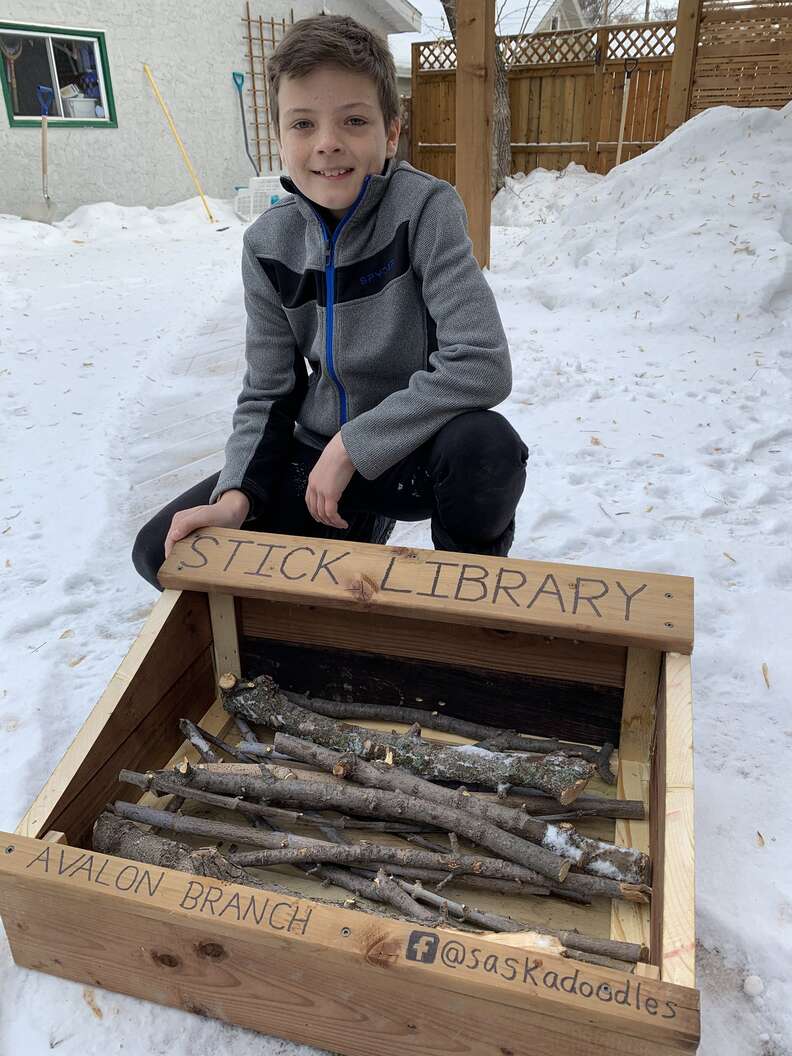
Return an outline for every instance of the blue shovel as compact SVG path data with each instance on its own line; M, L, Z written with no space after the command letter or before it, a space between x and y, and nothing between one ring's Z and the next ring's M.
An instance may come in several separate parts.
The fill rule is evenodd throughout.
M238 93L242 120L242 126L245 144L245 151L254 169L256 176L260 176L260 171L250 152L246 123L246 119L243 96L244 74L240 72L232 72L232 77Z

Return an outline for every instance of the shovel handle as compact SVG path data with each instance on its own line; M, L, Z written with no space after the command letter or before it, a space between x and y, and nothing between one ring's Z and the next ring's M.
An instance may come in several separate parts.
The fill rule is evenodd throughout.
M41 142L42 155L42 174L45 198L47 195L48 161L48 137L47 133L48 125L48 118L46 114L41 117L42 143Z
M627 110L630 91L631 77L638 64L636 59L632 65L628 60L625 60L625 73L623 89L623 97L615 165L620 165L621 161Z

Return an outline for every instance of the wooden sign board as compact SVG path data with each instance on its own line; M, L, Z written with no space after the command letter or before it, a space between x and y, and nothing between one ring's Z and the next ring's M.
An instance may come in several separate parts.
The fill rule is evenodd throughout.
M596 642L632 645L690 654L693 643L693 580L686 577L447 552L212 528L200 530L177 544L158 574L161 584L169 588L205 591L405 616Z
M514 936L480 936L442 927L425 930L414 924L172 871L73 847L2 833L0 837L0 908L17 964L181 1007L315 1045L332 1046L353 1054L414 1052L442 1051L452 1035L464 1029L467 1052L510 1052L518 1056L555 1051L575 1056L665 1054L695 1052L699 1031L698 992L687 988L514 945ZM545 1047L550 1036L556 1048Z

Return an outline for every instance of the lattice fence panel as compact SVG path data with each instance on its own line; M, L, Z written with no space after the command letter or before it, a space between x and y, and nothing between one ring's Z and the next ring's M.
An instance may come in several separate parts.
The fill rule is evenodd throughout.
M609 29L607 59L669 58L673 56L676 22L657 22L613 27Z
M792 0L786 0L773 4L724 3L719 0L703 0L691 95L690 116L716 105L782 107L792 100Z
M498 42L506 67L552 64L591 63L596 58L597 32L595 28L584 30L557 31L527 35L498 37Z
M267 61L293 20L293 11L289 23L285 18L279 19L251 15L250 2L246 2L246 15L242 18L244 53L246 61L244 93L246 121L251 150L257 160L259 171L262 175L280 172L281 166L275 131L271 118L266 72Z
M441 39L435 41L419 43L417 47L419 71L444 71L456 69L456 45L452 40Z
M610 60L628 58L670 58L674 53L675 21L665 21L611 26L607 28L608 44L606 57L598 55L598 37L600 30L596 27L579 30L570 30L498 37L498 44L507 69L525 66L550 65L591 64L606 58ZM456 48L453 41L446 39L420 43L417 47L419 72L455 70L456 65Z

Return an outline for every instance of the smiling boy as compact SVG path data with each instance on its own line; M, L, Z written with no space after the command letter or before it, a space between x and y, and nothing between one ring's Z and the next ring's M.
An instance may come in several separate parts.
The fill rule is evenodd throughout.
M203 527L214 526L385 543L396 520L430 520L436 549L506 555L514 537L514 513L524 486L527 449L507 420L491 409L512 390L508 346L492 293L473 256L463 203L450 185L395 159L400 127L395 67L386 43L350 17L319 16L294 23L268 63L270 98L289 195L268 210L245 232L242 270L247 314L246 371L222 470L170 503L140 531L132 557L139 572L156 587L158 568L176 541Z

